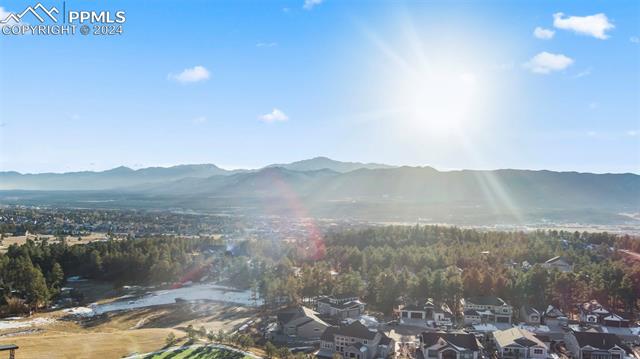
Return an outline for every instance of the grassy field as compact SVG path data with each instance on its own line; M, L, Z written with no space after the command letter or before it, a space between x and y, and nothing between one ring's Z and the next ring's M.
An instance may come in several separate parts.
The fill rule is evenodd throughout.
M196 329L203 326L214 333L221 329L227 332L233 330L255 314L252 310L234 305L226 305L218 303L203 303L186 306L172 304L112 313L108 315L85 319L79 318L74 320L64 319L65 314L62 310L38 314L23 321L41 320L40 324L34 326L0 330L0 345L12 343L20 347L17 353L17 358L119 358L136 353L148 353L157 351L164 347L167 336L172 331L177 338L185 338L185 333L180 330L192 324ZM244 355L229 351L217 353L210 346L210 350L198 349L182 352L168 353L159 358L196 358L241 359Z
M129 330L115 331L110 333L100 332L59 334L31 335L16 337L12 337L0 339L0 345L12 343L20 347L16 354L16 358L48 358L52 359L99 358L118 358L135 353L151 352L164 346L168 333L174 332L176 336L181 336L180 332L169 329L142 329L138 330Z
M164 352L143 357L145 359L248 359L252 358L239 352L207 346L195 347L187 347L170 350Z
M26 243L27 239L38 241L45 239L50 243L54 243L58 242L57 238L53 236L49 235L30 235L28 236L25 235L21 236L6 236L0 245L0 252L6 252L9 246L13 244L22 245ZM92 233L85 236L66 236L66 241L68 245L86 244L95 241L100 240L104 240L107 238L106 233Z

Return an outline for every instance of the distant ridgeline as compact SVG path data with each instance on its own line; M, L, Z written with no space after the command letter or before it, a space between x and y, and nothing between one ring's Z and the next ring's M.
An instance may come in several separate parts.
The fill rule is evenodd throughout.
M429 167L396 167L384 165L340 162L320 157L294 163L273 165L257 170L225 170L213 165L183 165L165 168L158 167L135 170L123 167L101 172L22 174L15 172L0 172L0 204L50 205L74 207L142 208L179 208L208 211L230 209L257 214L271 214L296 215L302 207L306 215L377 220L417 220L464 224L554 222L578 222L596 224L640 224L640 176L635 174L604 174L519 170L472 171L466 170L441 172Z

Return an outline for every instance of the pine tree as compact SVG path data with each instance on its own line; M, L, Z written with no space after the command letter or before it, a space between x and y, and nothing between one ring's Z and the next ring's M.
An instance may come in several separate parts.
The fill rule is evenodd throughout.
M39 268L32 266L29 273L29 279L26 285L26 301L36 309L42 306L47 304L49 299L49 293L44 276Z
M49 274L49 287L52 289L59 290L64 280L64 274L61 266L58 262L54 262L50 273Z

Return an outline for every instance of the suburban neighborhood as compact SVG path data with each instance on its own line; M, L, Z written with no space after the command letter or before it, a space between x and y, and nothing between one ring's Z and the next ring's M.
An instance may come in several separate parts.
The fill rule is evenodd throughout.
M640 328L627 319L609 310L594 300L576 304L574 313L565 314L552 305L542 308L527 306L515 309L499 297L491 296L462 298L459 305L460 311L456 314L444 303L436 303L433 298L426 298L424 302L398 305L390 318L367 312L365 303L352 293L336 296L322 296L302 305L279 310L264 334L265 338L277 345L290 347L292 351L323 358L372 359L376 358L469 359L489 358L522 359L570 358L575 359L623 359L640 358Z

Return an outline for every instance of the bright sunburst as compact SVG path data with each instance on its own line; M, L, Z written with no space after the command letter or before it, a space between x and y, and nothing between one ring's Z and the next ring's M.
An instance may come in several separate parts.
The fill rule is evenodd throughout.
M492 60L484 55L489 50L486 44L480 45L476 42L466 40L474 37L460 29L451 33L445 38L436 33L415 26L411 15L403 14L394 32L384 32L385 36L373 29L364 27L364 32L378 50L383 62L381 68L385 69L384 84L379 84L385 91L378 106L383 106L383 113L393 113L394 126L416 135L440 139L459 135L483 128L487 117L486 110L490 109Z

